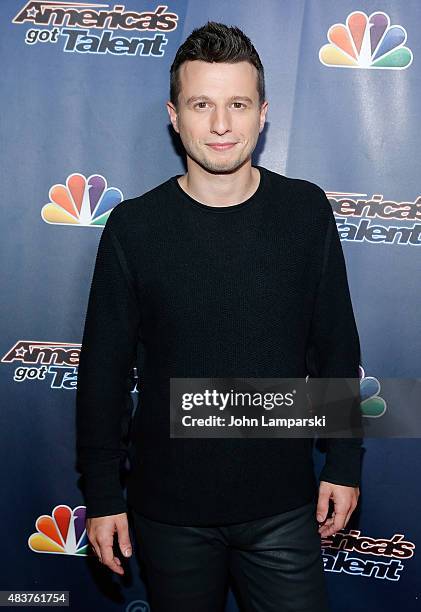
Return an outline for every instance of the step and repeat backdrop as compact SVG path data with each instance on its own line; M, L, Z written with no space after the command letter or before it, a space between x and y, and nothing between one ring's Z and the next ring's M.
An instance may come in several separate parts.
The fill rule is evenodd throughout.
M236 2L172 0L166 4L137 0L114 3L3 0L1 4L1 115L3 210L0 245L2 266L1 332L1 439L3 552L1 590L67 590L74 610L149 612L147 596L134 556L123 579L112 573L91 556L85 530L85 509L75 466L75 392L79 353L90 284L100 235L112 208L125 199L135 197L185 169L183 155L172 134L165 105L169 92L169 69L177 49L194 28L212 20L240 27L253 41L264 65L269 106L267 121L252 161L288 176L308 179L322 186L331 202L345 253L351 294L361 342L361 405L365 419L380 419L391 410L399 410L399 398L382 389L381 379L416 378L420 373L421 343L419 316L421 305L421 196L419 139L421 124L421 3L417 0L269 0ZM419 437L366 438L360 504L347 528L321 544L333 612L402 610L410 612L421 610L421 561L418 555L421 447ZM316 471L323 465L324 453L315 445L314 455ZM232 591L228 592L227 612L238 612ZM135 407L137 394L135 383L131 395Z

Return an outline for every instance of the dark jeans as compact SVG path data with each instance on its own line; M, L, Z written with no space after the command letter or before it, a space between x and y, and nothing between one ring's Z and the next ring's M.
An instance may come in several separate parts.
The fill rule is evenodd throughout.
M179 526L153 521L132 510L133 523L138 557L146 572L145 584L152 612L224 612L228 585L231 586L241 610L248 612L329 612L328 600L317 521L315 515L315 501L298 508L266 518L222 526ZM227 583L230 576L233 583Z

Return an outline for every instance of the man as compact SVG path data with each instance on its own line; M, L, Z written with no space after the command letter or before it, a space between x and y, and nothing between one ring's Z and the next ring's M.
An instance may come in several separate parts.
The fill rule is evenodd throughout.
M187 174L174 176L142 196L123 202L112 211L101 236L90 293L79 365L77 399L77 450L85 485L88 537L102 563L118 574L124 574L121 560L113 550L114 532L122 555L132 555L127 516L132 513L140 557L146 568L148 592L153 611L214 612L223 609L229 573L243 609L259 612L282 611L323 612L329 610L319 541L347 525L359 497L361 439L331 439L318 488L314 476L311 439L170 439L169 428L169 377L358 377L360 349L348 286L344 259L331 207L322 189L308 181L288 178L251 163L251 156L264 125L268 107L265 97L263 68L254 46L240 29L210 22L194 31L180 47L171 67L171 90L167 108L173 128L179 134L187 156ZM121 436L128 373L139 357L139 405L133 422L130 470L126 502L118 476L124 453ZM334 513L328 518L329 500L333 500Z

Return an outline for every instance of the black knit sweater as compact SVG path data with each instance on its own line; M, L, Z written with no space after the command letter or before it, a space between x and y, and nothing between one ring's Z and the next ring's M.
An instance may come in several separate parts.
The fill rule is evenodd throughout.
M358 377L360 345L349 292L343 252L331 207L322 189L309 181L289 178L257 165L261 176L257 191L243 203L220 207L203 204L190 197L173 177L143 195L120 203L112 210L100 238L88 304L79 363L76 408L77 459L82 473L88 518L125 512L128 504L149 518L168 523L205 525L243 522L288 510L314 499L317 493L311 439L213 438L186 439L170 438L169 377L338 377ZM361 439L331 439L320 479L355 487L360 481ZM131 431L130 464L126 502L120 479L120 468L126 452L121 435L128 394L128 375L135 364L139 373L138 404Z

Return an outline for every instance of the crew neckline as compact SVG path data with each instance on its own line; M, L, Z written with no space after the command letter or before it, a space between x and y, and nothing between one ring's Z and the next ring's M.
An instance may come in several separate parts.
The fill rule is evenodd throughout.
M251 166L257 168L260 174L260 180L256 190L250 197L240 203L224 206L214 206L205 204L195 199L191 196L182 188L177 179L184 175L178 174L170 178L170 183L177 192L190 205L193 204L195 207L204 211L215 213L220 213L237 212L252 205L257 200L258 200L263 191L266 177L264 169L261 165Z

